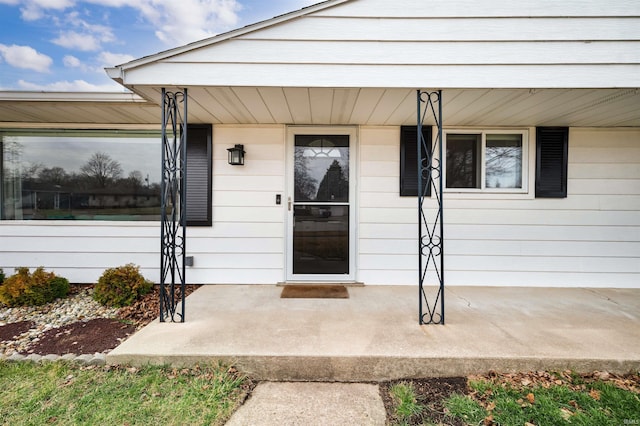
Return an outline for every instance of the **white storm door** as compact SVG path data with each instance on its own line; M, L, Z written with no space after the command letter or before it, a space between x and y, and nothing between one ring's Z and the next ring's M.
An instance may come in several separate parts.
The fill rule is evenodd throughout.
M356 132L353 128L293 128L289 129L289 157L291 166L289 176L287 242L287 281L352 281L355 276L355 234L354 205L355 196L354 171L354 160Z

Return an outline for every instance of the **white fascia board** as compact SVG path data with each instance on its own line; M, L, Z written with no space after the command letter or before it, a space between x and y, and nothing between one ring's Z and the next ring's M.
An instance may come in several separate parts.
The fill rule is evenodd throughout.
M126 85L130 84L125 79L125 71L187 52L205 47L236 37L256 31L310 14L339 4L346 3L354 0L329 0L313 5L266 20L195 42L182 46L164 51L128 62L112 68L105 68L109 77Z
M0 91L0 101L17 101L58 102L94 102L98 103L105 102L136 103L148 103L145 99L133 93L127 92L56 92L34 91Z

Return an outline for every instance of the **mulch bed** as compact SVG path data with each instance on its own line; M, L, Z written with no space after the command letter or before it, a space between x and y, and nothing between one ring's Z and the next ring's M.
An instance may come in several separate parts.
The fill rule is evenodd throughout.
M11 323L0 326L0 341L11 341L16 337L26 332L31 328L35 327L35 323L30 321L19 321L21 322Z
M38 341L27 348L27 353L32 354L44 355L53 354L57 355L74 354L88 354L101 353L115 348L125 339L136 331L135 326L124 323L116 319L99 318L83 322L78 322L58 328L48 330L41 335Z
M390 390L396 383L405 383L413 385L417 398L417 402L427 408L422 413L411 417L405 424L409 425L438 424L443 424L455 426L464 426L462 420L452 418L446 415L445 408L443 404L445 400L455 393L463 395L469 393L466 377L453 377L451 378L436 378L410 379L385 382L380 384L380 393L386 409L388 423L393 424L398 424L398 420L394 414L394 402Z
M152 291L138 300L133 305L119 309L116 319L99 318L88 321L79 321L68 325L43 332L38 341L30 345L26 350L28 354L32 353L40 355L90 354L107 352L113 349L137 330L156 319L159 315L159 287L155 285ZM21 321L0 326L0 341L8 341L34 327L35 323L28 321ZM186 285L185 290L185 297L200 287L200 285ZM76 293L88 285L71 285L70 295Z

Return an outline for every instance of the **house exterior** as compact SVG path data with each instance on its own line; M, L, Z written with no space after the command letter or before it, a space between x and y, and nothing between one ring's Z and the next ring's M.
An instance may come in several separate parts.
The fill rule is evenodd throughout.
M187 255L194 259L186 274L188 284L269 284L292 281L360 282L369 285L415 285L418 281L417 209L415 155L417 90L442 90L444 245L446 285L640 288L640 5L636 1L474 0L332 0L208 39L108 69L108 74L134 94L0 93L0 135L3 147L0 225L0 268L45 266L75 282L94 282L105 268L134 262L149 279L159 280L159 139L162 92L188 90L188 202ZM246 153L243 167L227 164L228 149L242 143ZM98 152L113 170L100 174L90 164ZM426 119L427 136L436 139L436 122ZM431 195L426 208L437 208L438 200ZM31 195L38 189L49 194L48 198Z

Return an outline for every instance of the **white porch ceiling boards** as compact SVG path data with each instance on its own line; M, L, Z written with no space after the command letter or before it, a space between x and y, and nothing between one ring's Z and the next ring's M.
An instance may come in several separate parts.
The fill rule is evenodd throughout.
M416 91L412 89L383 89L307 88L189 87L189 121L196 123L231 124L349 125L416 125ZM640 89L445 89L443 93L443 117L445 126L551 126L596 127L640 126ZM161 99L160 89L149 87L139 87L138 92L148 99L157 102Z
M232 124L351 125L416 125L416 91L412 89L381 89L237 87L190 87L188 107L190 123ZM447 89L443 91L445 126L549 126L600 127L640 126L640 89ZM0 93L0 126L7 127L21 123L45 123L50 126L78 123L95 126L107 125L158 125L161 119L160 88L140 87L139 91L147 100L128 94L118 94L114 97L105 98L99 94L84 94L80 97L74 94Z
M161 108L155 103L150 103L136 95L129 93L61 93L51 92L47 93L39 92L0 92L0 127L10 127L23 123L41 123L52 128L59 124L80 124L101 126L110 125L137 125L158 124L161 120Z

